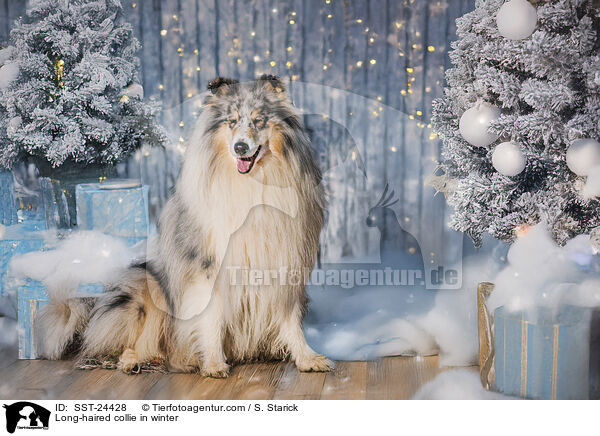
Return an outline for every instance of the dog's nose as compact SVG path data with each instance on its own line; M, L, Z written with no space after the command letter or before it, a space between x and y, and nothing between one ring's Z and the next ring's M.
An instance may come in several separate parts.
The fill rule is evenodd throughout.
M234 146L234 150L237 155L242 156L243 156L248 152L249 148L248 144L244 142L237 142Z

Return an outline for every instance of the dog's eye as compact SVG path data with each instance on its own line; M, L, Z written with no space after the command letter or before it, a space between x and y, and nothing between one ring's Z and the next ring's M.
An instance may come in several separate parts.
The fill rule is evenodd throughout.
M234 127L235 126L237 122L237 118L231 117L227 119L227 123L230 127Z
M261 117L256 117L253 122L255 126L255 127L260 128L264 127L265 123L265 119Z

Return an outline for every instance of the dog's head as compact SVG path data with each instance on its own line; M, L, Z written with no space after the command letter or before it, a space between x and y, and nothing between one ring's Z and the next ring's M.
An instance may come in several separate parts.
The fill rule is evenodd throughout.
M218 77L209 83L208 88L211 93L206 102L210 115L208 130L214 133L215 146L227 149L231 158L231 162L240 174L247 174L257 167L266 164L273 155L286 156L286 135L292 129L300 129L301 122L293 107L283 84L277 76L263 75L254 81L241 83L236 80Z

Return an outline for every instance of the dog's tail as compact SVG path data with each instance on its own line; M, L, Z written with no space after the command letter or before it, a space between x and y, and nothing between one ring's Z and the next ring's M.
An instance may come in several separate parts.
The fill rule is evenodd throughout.
M146 264L134 266L125 271L112 285L107 286L107 291L95 298L80 298L51 295L51 303L41 310L37 319L36 335L38 339L38 351L44 357L51 359L59 359L68 353L78 351L81 356L99 358L117 358L126 348L139 349L145 355L157 356L161 354L161 344L165 336L167 307L164 296L157 280L146 269Z
M50 303L40 309L36 319L34 335L37 340L37 351L43 357L50 359L60 359L71 347L76 337L80 337L86 326L93 303L88 299L75 298L63 288L59 291L50 290Z

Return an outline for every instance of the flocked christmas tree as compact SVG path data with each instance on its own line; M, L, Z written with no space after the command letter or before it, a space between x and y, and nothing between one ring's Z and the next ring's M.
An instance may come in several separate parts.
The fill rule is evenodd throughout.
M20 159L32 156L55 167L74 162L85 163L113 164L130 154L142 144L157 145L164 143L165 137L162 129L156 122L156 115L159 108L156 102L143 100L143 89L137 77L138 60L135 55L140 46L129 24L123 21L121 4L118 0L31 0L26 18L17 22L11 32L11 44L6 62L0 69L0 129L3 140L0 146L0 166L9 168Z
M434 185L445 193L449 204L455 209L450 226L470 235L478 245L484 232L503 240L512 240L520 226L546 222L555 240L561 244L576 235L591 232L600 225L600 205L597 181L600 177L600 92L600 64L599 17L596 0L554 0L550 1L502 0L478 0L474 11L457 20L458 38L450 55L454 67L447 72L445 96L434 103L433 123L443 142L442 161Z

